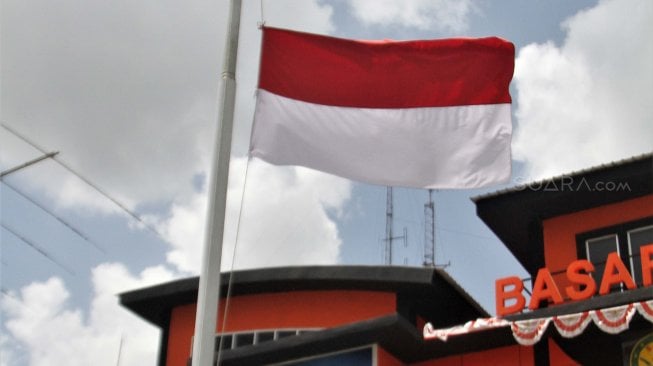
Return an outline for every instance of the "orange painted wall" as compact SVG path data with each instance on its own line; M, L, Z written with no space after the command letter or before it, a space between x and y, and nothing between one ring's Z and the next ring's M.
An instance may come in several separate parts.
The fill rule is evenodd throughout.
M476 352L463 355L453 356L441 359L427 361L411 364L414 366L465 366L488 365L515 366L534 366L534 358L533 347L527 347L515 345L480 352Z
M292 328L309 327L331 327L362 320L395 313L396 309L395 293L364 291L299 291L301 292L277 293L235 297L231 301L229 315L225 324L227 332L254 329L259 329L288 327ZM219 320L220 325L223 319L222 315Z
M568 264L577 259L576 242L576 234L635 220L653 215L653 194L617 203L551 218L543 221L543 230L545 265L552 272L565 270ZM566 276L564 273L553 277L561 288L567 285Z
M397 359L391 354L386 351L381 347L377 346L376 348L377 352L377 366L404 366L405 364Z
M295 292L273 293L239 296L231 298L225 325L225 332L286 328L332 327L366 319L392 314L396 312L396 302L394 293L366 291L299 291ZM177 307L172 312L169 332L167 366L185 365L190 353L195 317L196 303ZM221 299L220 306L221 312L216 329L220 329L224 316L225 302Z
M170 324L168 339L166 365L169 366L185 366L188 359L191 353L191 338L194 333L194 327L196 311L196 303L177 307L172 310Z

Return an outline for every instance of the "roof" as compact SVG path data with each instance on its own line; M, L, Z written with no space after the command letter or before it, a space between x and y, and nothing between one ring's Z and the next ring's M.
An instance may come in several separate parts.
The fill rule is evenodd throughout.
M397 294L397 313L282 339L272 342L226 350L220 356L222 365L253 365L278 362L360 347L378 344L404 361L415 361L512 344L515 342L509 330L501 329L452 340L448 342L425 342L421 333L416 327L414 316L419 314L426 321L440 327L452 326L490 315L442 269L430 267L364 266L304 266L245 270L221 274L221 293L223 297L230 280L232 296L277 292L313 290L360 290L393 292ZM199 278L191 277L120 294L120 303L147 320L159 326L166 332L171 309L177 306L196 302Z
M397 293L397 303L415 313L440 326L454 325L479 317L488 316L487 312L449 276L442 269L387 266L304 266L256 269L222 273L221 278L221 296L227 293L227 286L231 283L231 296L277 292L312 290L371 290ZM199 281L199 277L191 277L120 294L120 303L155 325L165 328L171 309L177 306L196 302Z
M425 341L420 331L402 317L395 314L345 325L316 332L307 333L270 342L223 351L220 357L220 364L224 366L233 365L253 365L270 364L320 355L377 344L403 362L411 363L459 354L479 351L516 344L509 328L499 328L481 332L470 333L462 337L452 337L445 342L437 341Z
M478 215L499 238L532 276L544 265L544 253L542 233L542 221L549 218L653 194L653 153L638 156L524 185L521 185L472 198L476 205ZM608 189L607 183L614 189Z

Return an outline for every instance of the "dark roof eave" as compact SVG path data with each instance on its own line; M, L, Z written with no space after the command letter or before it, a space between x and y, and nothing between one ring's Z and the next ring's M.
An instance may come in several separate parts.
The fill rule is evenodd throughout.
M542 223L545 219L653 194L653 154L643 155L553 178L529 185L524 185L472 198L476 205L477 214L505 245L530 274L534 276L539 268L544 266L543 254ZM622 189L606 192L587 188L596 187L599 182L611 182L628 185Z
M613 169L631 163L639 163L640 161L651 160L653 157L653 152L639 155L605 164L594 166L565 174L563 174L533 182L522 184L492 192L490 192L469 198L475 203L481 201L503 196L527 190L531 187L536 186L545 186L550 183L553 182L566 180L571 177L581 177L596 172Z
M443 269L435 268L435 272L440 276L453 287L462 298L468 303L477 311L481 314L480 317L489 317L490 314L477 302L475 298L474 298L456 281Z
M452 337L446 342L435 340L424 340L421 332L401 316L391 315L320 331L287 338L278 341L226 351L221 355L221 365L255 365L276 363L367 346L377 344L403 362L411 363L479 351L499 347L516 344L511 332L508 328L498 328L483 332L472 333L458 337Z
M382 335L401 334L407 344L413 343L419 335L409 323L398 315L391 315L342 326L285 338L277 341L264 343L254 346L237 348L232 350L224 351L220 358L220 364L225 366L232 365L256 365L276 363L360 347L376 343Z
M297 267L268 268L237 271L230 273L221 273L221 296L227 293L227 285L232 284L231 295L307 290L366 290L411 293L425 293L435 297L435 291L447 291L452 296L461 298L480 315L486 313L452 278L432 268L377 266L301 266ZM119 296L121 304L155 325L163 326L169 312L173 307L196 302L199 279L195 277L174 281L124 293Z

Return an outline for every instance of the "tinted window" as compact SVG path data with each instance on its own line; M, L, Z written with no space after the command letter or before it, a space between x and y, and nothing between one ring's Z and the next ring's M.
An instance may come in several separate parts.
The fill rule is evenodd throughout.
M283 338L285 337L292 336L296 335L296 331L278 331L277 334L277 339Z
M268 341L272 341L274 338L274 332L258 332L257 335L256 343L260 343Z
M609 253L618 252L618 243L617 234L598 238L594 238L586 240L587 259L595 265L595 271L593 275L598 287L600 285L605 267L605 263Z
M217 336L216 339L216 349L231 349L232 345L232 337L234 337L230 334L226 334L228 335Z
M235 341L234 348L239 347L250 345L254 344L254 333L243 333L241 334L236 334L235 337Z
M628 232L629 249L631 258L630 262L632 271L631 272L633 278L638 285L642 285L641 270L641 265L640 248L645 245L653 243L653 226L641 228L632 230Z

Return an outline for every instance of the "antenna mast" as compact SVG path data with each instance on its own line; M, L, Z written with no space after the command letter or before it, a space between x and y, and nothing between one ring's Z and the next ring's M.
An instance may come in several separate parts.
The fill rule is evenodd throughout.
M392 263L393 234L392 230L393 226L393 188L388 185L386 195L386 228L385 251L385 265L391 265Z
M424 204L425 229L424 252L424 260L423 265L426 267L435 267L435 239L436 241L435 232L435 210L433 198L433 189L428 189L429 201Z
M393 188L389 186L387 187L386 218L386 238L384 239L385 243L385 265L392 265L393 259L393 245L394 239L404 239L404 246L407 246L407 230L408 229L404 228L402 236L394 237L393 234ZM405 259L404 263L405 265L407 261Z

